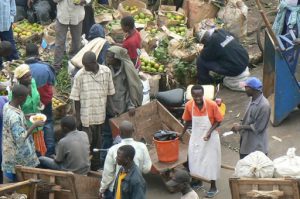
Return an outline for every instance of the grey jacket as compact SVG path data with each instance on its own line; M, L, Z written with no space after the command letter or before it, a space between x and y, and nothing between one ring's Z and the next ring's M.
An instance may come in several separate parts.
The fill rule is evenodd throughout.
M240 154L247 154L251 153L255 151L261 151L264 153L268 153L268 140L267 129L271 113L271 109L268 101L262 94L255 100L250 102L247 109L241 125L250 125L251 130L241 130L240 133L241 137L240 142Z
M121 183L121 198L124 199L146 199L146 183L138 167L134 164L133 166L127 174L125 178ZM117 177L115 182L116 182L114 186L114 193L116 193L118 184L118 177ZM119 177L120 172L124 171L123 168L121 168L118 174Z

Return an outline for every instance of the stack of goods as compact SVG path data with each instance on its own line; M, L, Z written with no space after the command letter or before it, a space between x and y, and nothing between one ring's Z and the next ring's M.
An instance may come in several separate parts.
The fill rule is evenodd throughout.
M35 42L39 41L40 43L40 40L42 37L44 31L44 27L43 26L36 23L31 24L26 20L24 20L17 23L13 24L13 28L14 36L19 42L24 43L31 42Z

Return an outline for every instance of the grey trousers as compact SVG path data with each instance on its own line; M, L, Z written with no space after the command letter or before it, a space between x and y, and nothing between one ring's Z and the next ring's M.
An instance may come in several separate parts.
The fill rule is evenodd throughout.
M72 39L71 50L70 48L69 54L70 56L74 56L80 49L81 45L82 22L81 22L77 25L67 25L61 24L57 19L56 24L56 37L55 44L54 63L54 67L56 70L61 68L63 58L64 54L66 48L65 47L68 29L69 27Z

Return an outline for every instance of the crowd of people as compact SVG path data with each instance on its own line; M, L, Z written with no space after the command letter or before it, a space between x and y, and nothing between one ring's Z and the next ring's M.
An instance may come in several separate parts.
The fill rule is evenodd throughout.
M84 20L91 12L86 13L85 0L76 4L68 0L24 0L2 0L0 4L0 57L11 60L19 58L13 36L12 25L15 16L26 18L30 9L34 9L37 22L47 21L56 18L56 34L54 58L53 64L40 60L38 46L31 43L26 45L26 61L14 70L14 83L8 90L8 96L0 96L0 120L2 163L3 183L16 182L15 165L67 171L85 175L91 170L96 171L102 168L103 172L99 194L100 199L145 199L147 185L142 174L151 172L152 164L148 149L144 143L134 140L135 127L130 121L124 121L119 125L121 141L114 143L109 123L109 119L128 111L130 117L134 117L136 108L142 105L143 95L143 86L138 73L140 67L139 52L141 48L141 37L135 26L134 18L130 16L122 18L121 26L126 36L122 44L106 41L104 27L99 24L91 24L87 31L87 44L82 48L81 41ZM176 170L172 178L167 184L182 193L181 199L199 199L198 194L191 188L204 186L201 181L191 180L191 176L206 178L212 182L206 196L212 198L219 192L215 182L220 178L221 160L221 148L218 127L222 124L223 117L217 104L213 101L204 97L204 89L200 84L211 84L210 70L229 77L236 77L248 71L249 58L248 53L236 39L229 32L222 30L203 31L198 36L199 41L205 45L197 60L199 85L194 85L191 90L193 99L187 102L182 118L185 124L182 132L177 133L181 138L192 125L192 133L189 141L188 162L185 169ZM262 93L262 83L258 78L241 75L247 77L242 88L251 99L241 124L233 124L232 131L240 134L240 159L257 150L268 154L267 129L270 116L270 105ZM56 76L60 71L65 50L66 36L69 29L72 37L72 47L69 53L69 59L75 58L80 62L73 67L72 76L72 86L70 97L74 105L74 114L62 118L60 122L62 137L59 141L55 140L52 104ZM29 117L41 112L47 117L46 121L31 122ZM108 152L94 155L96 149L104 149ZM97 50L91 47L98 45ZM2 90L8 89L2 86Z

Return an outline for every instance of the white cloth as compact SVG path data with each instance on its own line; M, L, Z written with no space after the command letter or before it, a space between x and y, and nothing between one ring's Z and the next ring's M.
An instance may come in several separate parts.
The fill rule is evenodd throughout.
M181 199L199 199L199 197L195 191L193 189L192 191L187 193L187 194L181 196Z
M189 143L188 156L189 162L189 166L190 174L195 177L199 176L209 180L216 180L220 177L221 161L221 150L219 134L215 131L213 131L209 140L204 142L203 138L211 127L212 126L207 113L205 116L195 116L192 110L192 132ZM192 109L194 111L194 103Z
M103 171L102 175L100 191L102 193L109 188L110 191L113 191L115 177L116 177L121 167L116 163L117 152L119 148L120 147L124 145L129 145L133 146L135 150L135 154L134 161L137 166L141 171L143 173L147 173L151 170L152 162L147 148L145 144L141 142L136 141L132 138L128 138L126 139L122 139L121 143L118 144L111 147L108 152L106 157Z
M246 68L240 75L233 77L225 76L223 80L223 85L227 87L232 90L239 91L245 91L245 90L244 86L240 85L244 82L245 82L250 75L249 69L247 66Z
M84 6L79 5L75 5L73 2L73 0L52 0L57 3L57 19L61 24L68 25L77 25L82 21L83 21L85 14Z

